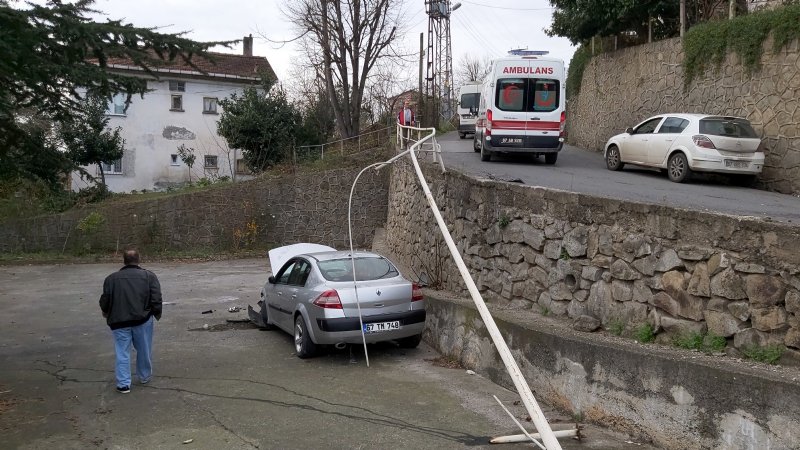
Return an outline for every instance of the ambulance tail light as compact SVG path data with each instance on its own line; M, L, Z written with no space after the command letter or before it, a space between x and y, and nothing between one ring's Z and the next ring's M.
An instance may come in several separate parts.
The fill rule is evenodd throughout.
M566 121L566 112L562 111L560 116L560 120L559 137L565 137L566 133L566 127L565 129Z
M491 109L487 109L486 115L485 132L485 136L491 136L492 122L492 111Z

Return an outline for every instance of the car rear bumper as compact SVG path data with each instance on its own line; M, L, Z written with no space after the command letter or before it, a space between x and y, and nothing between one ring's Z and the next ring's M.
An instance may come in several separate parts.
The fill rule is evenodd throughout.
M563 147L563 142L559 136L538 136L496 135L494 134L489 137L483 139L486 150L490 151L514 153L539 153L539 154L560 152ZM521 138L520 142L514 141Z
M749 174L756 175L761 173L763 168L764 162L764 158L751 158L753 159L737 158L714 159L708 158L698 158L693 160L690 165L692 170L700 172L710 172L734 174ZM747 163L747 167L732 167L725 164L725 159L742 163Z
M461 133L474 134L475 132L475 124L473 123L471 124L460 124L458 128L458 132Z
M365 335L367 343L371 343L397 339L421 334L425 328L426 313L424 309L420 309L399 313L365 316L362 323L375 323L399 321L401 326L398 330L370 333ZM362 343L361 324L358 317L348 317L331 319L317 318L313 324L313 339L316 344L329 345L340 343Z

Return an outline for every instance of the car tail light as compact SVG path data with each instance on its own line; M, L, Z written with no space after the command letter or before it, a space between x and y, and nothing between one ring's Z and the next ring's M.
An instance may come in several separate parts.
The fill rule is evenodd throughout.
M343 309L341 301L337 291L335 290L327 290L318 296L312 303L317 306L322 308L333 309Z
M424 299L424 297L420 287L416 284L412 284L412 302L415 301L419 301Z
M559 132L560 130L559 136L561 137L565 137L565 132L566 112L562 110L560 117L560 125Z
M707 136L701 135L696 135L691 137L695 145L702 148L712 149L716 149L713 143Z
M487 136L491 136L492 120L492 113L491 109L487 109L486 116L485 131L485 135Z

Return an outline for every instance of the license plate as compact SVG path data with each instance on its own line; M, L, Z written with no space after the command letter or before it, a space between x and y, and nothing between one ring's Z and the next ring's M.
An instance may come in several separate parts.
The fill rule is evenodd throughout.
M515 145L518 144L522 144L522 138L501 138L500 143L501 144L511 144Z
M367 323L363 324L365 334L366 333L372 333L388 331L396 330L400 329L400 321L390 321L392 322L372 323Z
M750 163L747 161L725 160L725 165L726 167L737 168L748 168Z

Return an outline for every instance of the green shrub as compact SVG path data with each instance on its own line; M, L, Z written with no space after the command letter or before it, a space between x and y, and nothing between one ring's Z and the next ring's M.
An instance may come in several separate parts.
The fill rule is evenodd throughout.
M683 334L673 338L673 345L681 348L693 350L698 350L702 349L704 336L699 333L692 332L692 333Z
M88 215L77 224L77 229L89 235L99 231L106 221L105 217L99 213L95 211Z
M498 223L500 227L500 228L504 228L510 224L510 219L506 216L504 215L499 218Z
M741 349L742 353L748 358L753 360L770 364L776 364L781 357L785 349L785 347L781 345L772 345L764 347L752 346Z
M726 338L710 333L706 334L696 333L689 333L674 338L673 343L675 346L686 349L701 351L707 353L714 353L723 351L727 344Z
M648 324L643 324L637 328L634 334L635 339L641 343L649 343L655 340L655 334L652 325Z
M759 11L729 20L712 21L692 27L683 38L685 84L687 85L697 76L710 67L719 68L729 51L734 51L740 58L742 64L748 73L759 70L764 40L772 33L774 38L773 52L779 51L800 37L800 4L792 4L780 8Z
M611 322L608 327L608 331L613 334L617 336L621 336L623 334L625 326L624 322L622 320L616 319Z
M592 57L590 48L582 44L573 55L569 65L566 83L566 97L568 101L579 94L581 87L584 70L591 60Z

